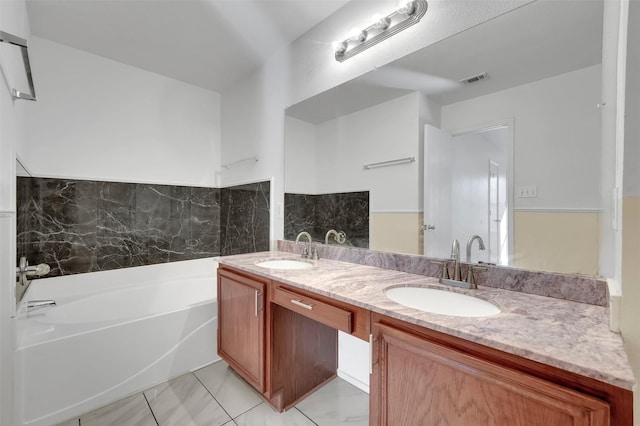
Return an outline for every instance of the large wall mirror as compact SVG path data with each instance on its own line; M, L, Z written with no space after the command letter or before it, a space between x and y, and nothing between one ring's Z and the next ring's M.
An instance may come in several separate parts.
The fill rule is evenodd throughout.
M469 260L547 271L598 275L599 221L602 213L600 187L601 127L600 123L603 2L594 0L558 1L538 0L504 14L288 108L285 121L285 239L293 239L300 231L308 231L321 243L330 229L346 233L345 245L448 259L453 239L460 241L463 262L468 241L477 234L486 248L480 251L478 242L472 243ZM329 244L340 243L331 237Z

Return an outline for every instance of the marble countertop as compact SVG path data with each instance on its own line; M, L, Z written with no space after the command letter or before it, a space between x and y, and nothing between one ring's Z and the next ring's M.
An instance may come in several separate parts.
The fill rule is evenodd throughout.
M261 261L279 259L300 259L300 255L273 251L227 256L215 259L222 264L336 299L411 323L455 336L630 390L635 381L620 335L608 329L608 308L483 286L475 290L467 290L440 285L436 278L327 259L317 260L313 268L301 270L283 270L262 268L255 264ZM502 313L490 317L472 318L432 314L398 304L385 296L384 289L397 286L421 286L446 289L484 299L498 306Z

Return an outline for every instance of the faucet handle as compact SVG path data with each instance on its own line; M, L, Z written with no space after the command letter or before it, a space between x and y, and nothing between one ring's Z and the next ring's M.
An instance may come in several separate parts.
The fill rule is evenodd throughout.
M475 279L474 270L478 271L487 270L487 267L479 266L469 265L467 269L467 274L465 280L467 283L475 286L476 284Z
M441 271L441 279L449 279L448 266L448 262L446 261L432 261L431 263L442 266Z
M310 257L309 256L309 247L305 245L302 252L301 257L306 258Z

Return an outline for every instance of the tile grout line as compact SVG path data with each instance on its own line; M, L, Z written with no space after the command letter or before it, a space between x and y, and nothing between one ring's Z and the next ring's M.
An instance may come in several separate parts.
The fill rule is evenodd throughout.
M306 418L310 420L314 425L318 426L318 423L317 423L310 417L300 409L296 406L292 407L297 410L299 412Z
M206 391L212 398L221 408L229 418L232 422L234 420L233 419L229 412L225 409L225 408L215 397L212 393L207 387L198 377L194 372L190 372L196 379L204 388Z
M207 387L198 377L195 373L192 372L196 378L204 387L207 391L220 406L230 418L236 425L235 420L245 414L254 409L260 405L266 403L266 401L262 395L258 394L261 400L259 403L238 414L235 418L230 415L224 407L215 397ZM244 380L238 376L233 369L230 369L231 372L237 379Z
M159 423L153 410L147 398L145 393L144 392L141 392L149 409L156 424L157 425L159 426Z

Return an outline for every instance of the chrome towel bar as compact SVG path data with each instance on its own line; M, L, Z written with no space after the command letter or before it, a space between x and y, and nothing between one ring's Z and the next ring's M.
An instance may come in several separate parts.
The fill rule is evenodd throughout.
M2 42L18 46L21 50L24 65L29 87L30 93L21 92L13 87L11 91L13 98L36 101L37 100L35 92L28 52L26 40L3 31L0 31L0 42Z

